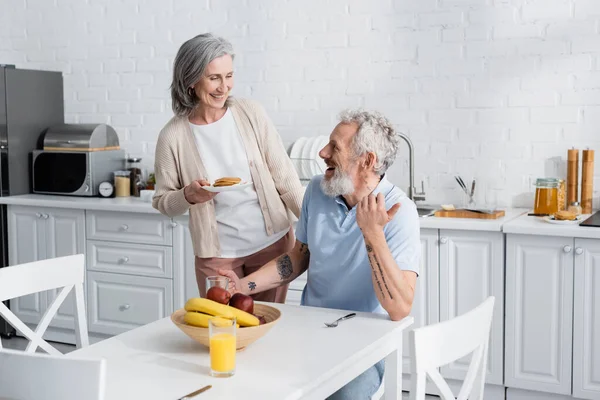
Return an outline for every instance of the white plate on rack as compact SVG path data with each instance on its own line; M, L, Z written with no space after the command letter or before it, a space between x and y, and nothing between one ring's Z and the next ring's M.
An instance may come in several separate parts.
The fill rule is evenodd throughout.
M581 215L577 216L575 220L558 220L553 216L546 216L542 218L544 220L549 223L561 225L576 225L582 222L583 218Z
M243 182L233 185L229 186L225 186L215 187L211 185L212 186L202 186L202 188L210 192L215 192L217 193L222 192L233 191L242 190L252 185L254 183L251 181L247 182Z

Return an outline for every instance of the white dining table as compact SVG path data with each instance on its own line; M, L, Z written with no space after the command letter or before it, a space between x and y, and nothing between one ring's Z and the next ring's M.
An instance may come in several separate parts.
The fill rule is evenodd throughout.
M327 328L324 324L345 315L349 311L268 303L281 310L281 318L267 334L236 354L236 374L228 378L212 378L209 373L210 362L208 349L190 338L177 328L168 317L69 353L67 357L100 359L107 359L106 400L128 399L174 400L207 385L213 386L196 397L200 400L253 399L267 400L324 399L382 359L386 359L385 380L385 399L401 398L402 348L403 333L414 322L411 316L395 323L386 316L359 312L356 317L342 322L335 328Z

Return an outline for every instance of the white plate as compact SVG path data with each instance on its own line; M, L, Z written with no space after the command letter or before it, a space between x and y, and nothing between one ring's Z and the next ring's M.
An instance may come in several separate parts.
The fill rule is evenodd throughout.
M230 186L223 186L219 187L209 186L202 186L202 188L208 191L213 192L224 192L231 191L242 190L252 185L254 183L251 181L247 182L241 182L241 183Z
M575 220L557 220L552 216L546 216L542 218L546 221L546 222L554 224L565 225L574 225L578 224L583 220L583 216L577 216Z

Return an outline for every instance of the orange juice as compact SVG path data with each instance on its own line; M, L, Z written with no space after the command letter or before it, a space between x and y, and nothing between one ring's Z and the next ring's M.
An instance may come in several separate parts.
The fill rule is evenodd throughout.
M235 367L236 345L236 338L234 334L226 333L217 333L210 337L210 352L211 368L213 371L226 373L229 372L234 371Z

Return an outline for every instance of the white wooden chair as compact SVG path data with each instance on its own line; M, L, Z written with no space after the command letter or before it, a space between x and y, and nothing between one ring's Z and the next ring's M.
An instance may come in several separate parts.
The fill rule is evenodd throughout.
M482 303L472 310L464 314L443 322L415 329L409 333L410 344L414 355L411 361L412 371L410 393L410 400L421 400L425 398L426 379L428 375L440 392L442 400L483 400L488 348L495 298L491 295ZM455 397L448 385L439 372L438 368L472 353L468 370L458 395Z
M409 333L409 340L412 351L411 366L415 372L411 374L410 400L425 400L426 377L429 376L440 392L442 400L483 400L483 395L487 362L487 354L495 297L491 296L474 309L464 314L443 322L415 329ZM472 357L466 377L460 390L459 395L455 397L444 379L439 372L438 368L472 353ZM384 398L384 382L372 397L373 400Z
M74 289L75 299L75 326L77 347L84 347L89 345L83 289L84 273L84 254L74 255L12 266L0 269L0 316L31 341L24 352L34 353L38 347L53 355L62 355L59 351L44 340L43 336L52 319L71 290ZM6 300L47 290L62 288L55 300L48 308L34 331L24 323L9 309L1 302ZM2 346L0 341L0 350Z
M69 356L53 356L37 353L27 353L5 349L0 351L0 399L36 399L59 400L103 400L105 395L106 363L104 359L94 360L69 358Z

